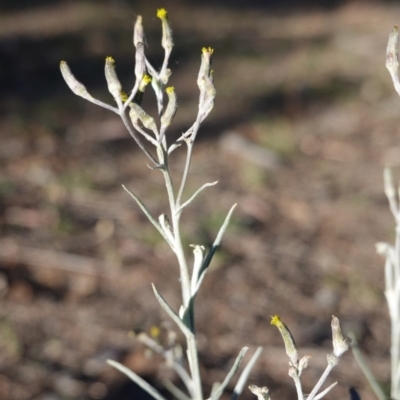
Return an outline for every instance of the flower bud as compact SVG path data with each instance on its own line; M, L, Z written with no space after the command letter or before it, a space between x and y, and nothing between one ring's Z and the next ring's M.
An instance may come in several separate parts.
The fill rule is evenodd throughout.
M157 128L154 118L148 115L138 104L133 103L130 105L131 109L129 113L129 114L132 121L133 125L136 125L138 120L140 120L144 127L152 131L156 136L158 135Z
M134 26L134 30L133 41L135 48L139 42L142 43L144 43L144 33L142 21L142 16L140 15L138 15L135 22Z
M211 63L211 58L214 51L211 47L205 48L207 47L203 47L202 50L201 63L198 76L197 83L200 90L203 83L203 78L206 76L210 77Z
M341 328L339 319L337 317L333 316L332 317L331 327L332 329L332 336L333 346L334 352L333 350L333 355L338 358L345 352L347 351L351 342L350 338L344 336Z
M291 333L285 324L283 323L278 315L274 315L271 320L271 324L276 326L280 332L283 339L285 345L286 353L294 365L295 364L296 364L298 360L298 351L293 337Z
M168 97L168 104L162 116L161 117L161 130L163 130L169 126L172 122L177 110L177 98L176 93L174 87L170 87L166 88L166 92Z
M157 10L157 17L160 18L162 25L162 43L161 41L162 46L166 52L170 52L174 46L172 34L172 30L168 20L168 15L167 11L163 8Z
M202 80L202 85L200 91L200 112L202 116L200 120L204 120L209 114L212 110L214 106L214 101L216 94L216 90L212 78L208 76L204 76Z
M298 376L300 377L301 374L303 370L307 368L308 366L309 360L313 357L310 355L304 355L300 360L298 366Z
M117 76L115 69L115 61L112 57L108 57L106 58L105 67L105 75L109 91L117 101L120 101L122 88L121 84Z
M259 387L255 385L250 385L249 388L250 391L257 396L258 400L270 400L269 391L267 387Z
M65 81L73 93L87 100L92 100L93 98L89 93L84 85L78 81L72 73L66 61L61 61L60 64L60 70Z
M143 42L139 42L136 44L135 65L135 76L138 81L141 82L146 70L146 65Z

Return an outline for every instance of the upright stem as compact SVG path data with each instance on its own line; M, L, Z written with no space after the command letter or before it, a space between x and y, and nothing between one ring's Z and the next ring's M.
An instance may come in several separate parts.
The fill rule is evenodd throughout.
M189 360L190 368L192 376L194 388L194 396L195 396L193 400L203 400L203 396L202 389L200 372L198 356L197 343L195 334L194 333L191 335L186 337L188 348L187 352Z
M173 184L168 164L168 154L160 145L158 149L158 154L160 159L160 163L166 167L162 170L167 190L170 206L173 231L175 248L175 253L177 257L180 269L180 278L181 285L183 306L186 308L190 306L190 299L191 295L190 288L190 278L182 243L180 232L179 221L178 204L175 198ZM194 398L191 400L203 400L200 371L199 364L196 337L194 332L185 335L187 343L187 353L193 384L193 390ZM185 168L186 174L190 165L186 162L187 168Z
M296 389L298 398L298 400L303 400L304 398L301 382L299 376L297 374L297 370L296 373L293 377L295 384Z
M188 306L190 299L190 278L183 247L180 234L179 219L176 212L177 207L176 206L174 190L173 184L168 163L168 155L161 145L158 146L157 151L160 163L164 165L162 171L166 186L171 213L171 217L175 246L175 251L180 269L180 278L182 293L182 299L184 307Z

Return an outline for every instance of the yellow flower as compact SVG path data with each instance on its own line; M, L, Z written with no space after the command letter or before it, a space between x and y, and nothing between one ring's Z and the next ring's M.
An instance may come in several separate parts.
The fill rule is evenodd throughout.
M210 47L206 48L208 47L203 47L202 49L202 53L205 54L205 53L209 53L210 55L213 54L214 50L214 49Z
M166 19L168 14L167 15L167 11L163 8L157 10L157 17L161 19Z
M162 25L162 40L161 42L164 49L169 52L172 50L174 43L173 44L172 31L168 19L168 15L167 11L163 8L157 10L157 17L160 18Z
M280 328L284 325L283 324L279 316L277 315L271 317L271 324L277 326L278 329L282 329Z
M127 101L128 100L128 96L126 92L122 91L120 93L120 97L123 102Z

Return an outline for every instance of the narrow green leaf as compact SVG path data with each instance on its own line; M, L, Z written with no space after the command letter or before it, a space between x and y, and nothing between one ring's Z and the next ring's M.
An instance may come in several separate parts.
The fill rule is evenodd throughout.
M107 363L115 368L124 374L128 377L144 390L151 395L154 399L159 400L168 400L164 397L152 386L135 373L123 365L113 360L107 360Z
M178 326L180 330L184 333L186 337L187 337L193 334L190 330L176 313L168 304L165 300L159 293L156 288L154 284L152 284L153 290L155 295L161 306L173 320Z
M187 395L175 385L174 384L174 383L167 379L166 378L163 382L163 383L165 387L176 399L181 400L191 400L191 398Z
M351 338L352 344L351 348L355 359L357 363L361 369L364 375L374 392L376 396L379 400L383 400L387 398L384 393L380 385L370 369L365 361L363 356L359 348L355 335L351 332L348 336Z
M242 372L236 385L234 389L234 391L231 397L231 400L235 400L239 397L242 392L250 374L254 366L262 352L262 347L258 347Z
M233 212L237 205L238 204L234 204L229 211L223 223L213 244L203 262L201 269L200 268L196 289L192 294L194 297L199 289L209 265L215 253L219 247L223 236L227 228L231 218Z
M174 247L175 249L174 243L173 243L157 221L156 220L151 214L150 212L141 200L135 194L125 187L125 185L122 185L123 189L134 199L143 212L152 224L159 232L170 246L174 252Z
M183 209L187 206L192 203L192 202L202 191L208 187L216 185L218 182L219 181L214 181L216 182L207 183L201 186L190 198L177 209L177 214L181 213Z
M327 388L318 394L314 399L314 400L318 400L324 397L331 389L337 385L337 382L335 382L332 384Z
M248 349L248 347L243 347L235 361L231 369L227 375L225 379L215 392L213 394L211 397L211 400L218 400L221 396L223 392L223 391L229 383L234 374L236 373L244 356Z

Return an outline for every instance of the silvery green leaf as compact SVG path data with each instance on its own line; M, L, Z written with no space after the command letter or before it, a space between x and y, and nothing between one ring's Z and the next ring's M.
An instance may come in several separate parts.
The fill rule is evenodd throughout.
M231 369L222 383L218 388L213 394L211 397L211 400L218 400L221 396L224 390L229 383L234 374L236 373L239 367L242 360L248 349L248 347L243 347L235 361Z
M192 399L181 390L172 382L168 379L167 379L163 381L163 383L165 387L176 399L181 400L190 400Z
M245 368L244 368L234 389L233 393L231 397L231 400L235 400L239 397L243 390L250 374L262 351L262 347L258 347L247 364Z
M194 293L197 293L204 278L205 274L212 259L215 253L219 247L223 236L228 226L231 217L233 212L237 205L238 204L234 204L231 208L226 217L224 221L213 244L203 262L201 269L199 273L199 278Z
M132 192L123 185L122 184L123 189L134 199L143 212L152 224L159 232L171 247L173 250L174 248L174 243L170 241L170 239L166 234L157 221L156 221L142 201Z
M182 210L192 202L205 188L216 185L219 182L217 181L209 183L207 183L202 185L189 199L178 208L177 213L182 212Z
M156 389L135 373L123 365L113 360L107 360L107 363L115 368L124 374L128 377L144 390L151 395L154 399L159 400L167 400L166 398L159 393Z
M192 335L192 333L189 329L184 323L181 319L176 313L168 304L165 300L159 293L156 288L154 284L152 284L153 290L156 297L162 307L172 319L178 326L183 333L187 336Z
M333 387L337 385L337 382L335 382L332 384L327 388L321 392L316 396L315 395L314 400L318 400L324 397Z

